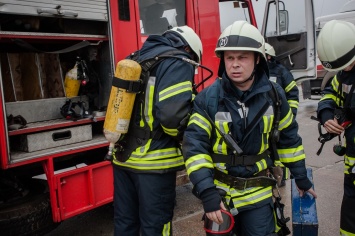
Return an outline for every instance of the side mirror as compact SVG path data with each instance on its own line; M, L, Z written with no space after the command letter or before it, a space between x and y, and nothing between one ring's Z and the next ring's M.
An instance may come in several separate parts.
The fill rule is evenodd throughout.
M279 13L279 19L280 33L286 31L287 34L288 30L288 23L289 25L288 19L289 21L288 15L288 11L286 10L280 10Z

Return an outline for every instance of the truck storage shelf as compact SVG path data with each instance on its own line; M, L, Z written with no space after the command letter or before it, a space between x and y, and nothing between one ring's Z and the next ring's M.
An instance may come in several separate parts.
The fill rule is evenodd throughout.
M79 40L104 41L108 40L108 36L106 35L100 35L80 34L76 34L56 33L48 33L28 32L7 31L0 31L0 37L3 38L7 38L12 39L12 38L43 39L48 39L59 40L57 39L64 40Z
M32 123L28 123L25 128L9 131L9 136L13 136L18 135L31 133L36 132L49 130L74 126L80 125L87 124L99 121L103 121L105 118L105 116L99 116L99 117L80 119L76 121L63 119L59 119L47 121L36 122Z
M109 142L105 138L103 134L99 135L94 135L92 140L60 146L60 147L51 148L33 152L11 151L11 163L16 163L29 160L41 158L56 157L64 156L70 154L98 148L108 146Z

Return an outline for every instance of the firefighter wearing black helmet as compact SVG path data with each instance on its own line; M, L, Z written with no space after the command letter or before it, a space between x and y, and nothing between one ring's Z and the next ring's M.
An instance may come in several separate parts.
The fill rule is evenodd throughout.
M338 155L344 155L344 193L342 202L340 224L340 235L346 236L355 235L355 163L355 145L354 141L355 131L355 125L353 125L355 114L355 98L354 94L355 82L355 26L351 23L337 20L333 20L326 23L320 32L317 41L317 50L318 56L324 68L329 71L337 72L329 86L323 90L323 96L319 102L317 112L318 118L328 133L339 135L343 133L347 144L342 148L342 153L337 152Z
M268 178L268 170L274 163L268 152L270 144L268 140L271 133L274 116L273 111L273 102L268 93L274 88L281 99L279 132L280 136L277 145L280 161L289 168L295 179L301 195L306 191L316 196L312 188L312 184L308 178L305 166L305 155L301 138L298 134L298 125L292 117L292 112L282 88L269 80L269 75L265 57L264 44L264 39L257 28L244 21L236 21L225 29L219 38L215 52L220 59L219 76L213 84L198 94L194 101L194 109L184 136L182 148L189 177L194 186L193 193L202 200L204 211L208 220L221 224L226 215L222 212L228 208L236 220L233 229L238 235L249 236L256 236L275 235L279 229L276 225L273 208L272 189L275 184L272 178ZM215 229L211 234L210 224L204 224L207 235L231 235L224 231L227 227L221 228L222 233ZM224 204L219 193L219 188L226 192Z

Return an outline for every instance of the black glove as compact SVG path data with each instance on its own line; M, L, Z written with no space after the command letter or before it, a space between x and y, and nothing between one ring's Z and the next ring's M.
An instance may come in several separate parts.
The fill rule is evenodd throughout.
M215 211L220 210L221 197L216 188L210 188L205 190L201 193L200 197L202 201L204 210L207 213Z
M303 178L305 179L295 179L295 182L298 188L302 190L307 191L312 187L312 183L311 182L308 178Z

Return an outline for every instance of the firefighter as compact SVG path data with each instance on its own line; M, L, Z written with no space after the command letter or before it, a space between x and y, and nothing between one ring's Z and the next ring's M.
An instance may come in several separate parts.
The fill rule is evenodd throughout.
M268 63L270 77L268 78L271 80L278 83L285 91L287 100L292 110L294 118L296 118L297 111L299 103L299 91L296 83L290 71L284 66L276 60L276 54L274 48L269 44L265 42L265 52L267 59L267 65Z
M113 152L114 180L114 235L147 236L172 235L172 221L175 202L176 172L184 169L184 162L180 147L184 125L182 121L186 120L186 126L194 95L192 90L195 71L194 66L179 59L172 57L163 60L152 69L144 91L137 96L128 132L119 143L122 147ZM180 26L167 30L163 35L150 35L136 55L138 55L137 61L142 61L170 51L177 51L180 56L200 62L202 54L202 43L198 35L189 26ZM148 128L148 139L144 140L138 136L145 132ZM127 150L131 150L126 159Z
M269 68L270 80L277 83L285 90L286 98L292 110L293 115L295 120L299 103L299 91L293 76L290 71L276 60L276 54L274 48L269 44L265 42L265 52L267 59L267 63ZM275 165L282 167L283 172L281 181L279 181L278 186L280 187L285 186L285 180L289 177L288 169L283 166L280 162L276 162Z
M355 131L355 125L351 125L354 120L355 110L355 99L354 95L355 81L355 26L351 23L338 20L333 20L326 23L320 32L317 41L317 51L319 59L326 70L337 73L332 80L329 86L325 87L322 97L318 104L317 115L319 120L327 132L332 134L339 135L343 132L346 142L346 146L335 146L334 150L337 155L344 155L344 190L340 218L340 235L346 236L355 235L355 163L355 145L354 141Z
M298 134L298 126L295 119L292 119L292 112L281 87L269 80L269 73L264 52L264 39L257 28L244 21L236 21L225 29L220 36L216 47L215 52L220 61L218 77L215 82L197 95L194 101L193 111L184 134L182 146L185 163L189 177L194 186L193 191L194 195L201 199L205 213L205 229L208 235L212 235L208 220L222 225L222 217L226 219L224 211L228 208L235 218L234 230L238 235L249 236L256 236L275 235L277 231L273 208L272 188L275 184L275 180L269 177L269 168L273 166L274 160L270 159L268 138L271 134L274 115L274 104L268 93L273 89L281 101L279 131L279 141L276 143L280 161L289 168L302 195L307 191L316 197L311 181L307 177L307 173L305 165L305 155L301 138ZM221 197L220 190L224 190L225 196ZM224 198L227 206L222 203Z

